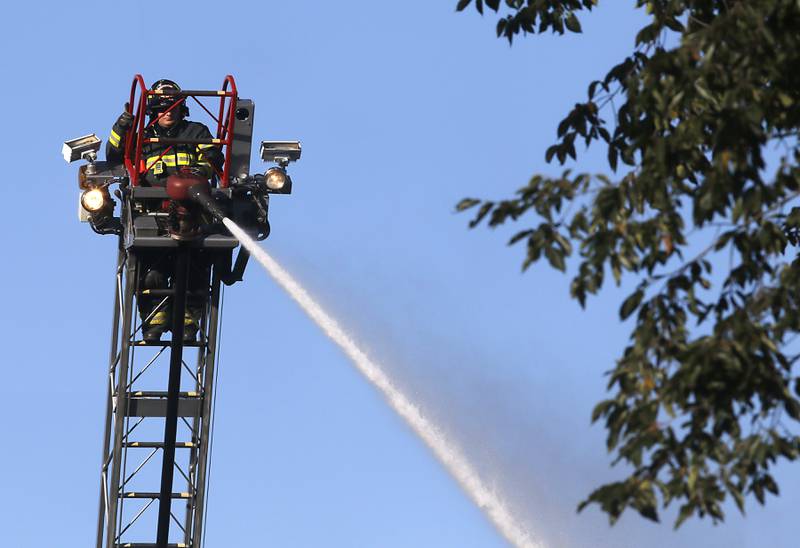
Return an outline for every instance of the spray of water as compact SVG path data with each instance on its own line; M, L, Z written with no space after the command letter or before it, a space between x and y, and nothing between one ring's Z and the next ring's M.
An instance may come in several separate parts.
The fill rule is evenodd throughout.
M467 494L486 514L501 534L510 542L519 547L542 547L541 543L537 542L515 519L497 493L486 486L466 459L421 412L391 381L379 366L364 353L330 315L324 311L304 289L269 255L232 221L226 218L223 223L279 285L290 295L331 340L337 344L352 361L358 370L377 388L381 391L389 404L407 423L426 444Z

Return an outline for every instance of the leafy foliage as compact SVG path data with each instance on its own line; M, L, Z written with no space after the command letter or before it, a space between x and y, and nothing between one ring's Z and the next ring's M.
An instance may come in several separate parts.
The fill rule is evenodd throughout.
M676 527L692 515L723 521L722 502L730 497L742 513L750 494L763 504L767 493L778 494L778 485L769 472L780 458L792 461L800 457L800 383L794 366L800 354L792 342L800 331L800 206L799 133L800 117L800 1L783 0L638 0L636 5L650 16L638 34L634 51L601 79L590 83L586 100L574 106L557 128L558 141L546 151L545 159L562 163L576 158L575 141L606 146L612 176L564 173L560 178L536 175L513 198L496 202L470 198L457 204L460 211L478 208L470 227L485 223L492 227L528 216L536 220L511 238L510 243L526 242L525 268L544 257L556 270L575 270L569 292L583 307L588 296L601 290L609 272L618 285L625 275L637 280L636 288L621 304L619 317L635 319L630 341L609 376L610 398L597 404L591 420L605 422L608 449L626 466L626 478L594 490L578 509L596 502L613 522L629 507L657 522L659 506L680 504ZM597 6L594 0L461 0L456 9L487 7L501 15L496 33L510 41L521 33L581 31L578 15ZM781 157L768 165L764 153Z

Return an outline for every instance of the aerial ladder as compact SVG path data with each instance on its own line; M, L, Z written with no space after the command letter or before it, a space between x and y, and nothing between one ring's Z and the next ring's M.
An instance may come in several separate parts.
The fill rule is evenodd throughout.
M147 101L155 92L147 88L141 75L133 77L128 105L134 124L125 137L123 162L116 165L96 159L101 142L94 134L67 141L62 151L67 161L85 160L78 173L81 195L80 216L99 234L116 235L119 241L114 296L111 343L107 372L107 391L96 542L96 548L202 547L211 450L216 366L218 361L223 287L241 280L249 255L220 223L224 216L234 221L257 241L269 236L268 207L270 194L290 194L292 181L286 172L288 163L301 157L299 141L261 141L261 160L277 164L262 173L250 173L250 155L255 107L253 101L239 98L234 78L228 74L219 90L183 90L173 93L173 108L192 100L215 122L216 131L212 139L181 140L160 138L170 145L219 145L225 161L210 180L203 181L194 173L172 175L164 188L145 185L142 146L156 139L147 136ZM167 340L144 340L143 327L155 313L171 311L171 334ZM168 287L153 288L143 285L143 268L154 261L170 262ZM199 329L195 340L184 340L184 316L188 302L200 303ZM145 298L156 305L144 319L136 312ZM219 102L211 111L203 100ZM119 208L109 189L115 185Z

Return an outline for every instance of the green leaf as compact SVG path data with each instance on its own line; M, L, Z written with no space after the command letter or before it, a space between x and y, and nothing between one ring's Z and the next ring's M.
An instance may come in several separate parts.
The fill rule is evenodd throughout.
M716 251L723 249L729 242L732 237L736 234L736 230L731 230L722 234L717 240L714 247Z
M481 205L475 217L469 224L470 228L473 228L479 224L491 210L494 204L491 202L486 202Z
M745 515L744 501L744 497L740 489L730 483L728 486L728 491L731 495L735 503L741 514Z
M555 247L545 247L545 255L552 267L557 269L563 272L566 270L566 266L563 252Z
M582 31L580 23L578 19L574 13L570 13L566 18L565 22L566 28L575 33L581 33Z
M604 400L595 406L592 412L591 420L594 424L600 417L607 413L617 402L614 400Z
M779 490L777 485L773 478L768 474L766 474L763 479L765 488L774 495L779 495Z
M609 165L613 171L616 171L618 162L618 155L619 157L618 149L613 145L609 145L607 154L608 160Z
M681 506L678 518L676 520L674 527L677 530L685 520L691 516L694 511L694 504L688 503Z
M625 320L634 312L641 302L644 295L644 290L639 289L627 297L621 306L619 314L621 320Z
M784 400L784 405L787 412L792 419L796 420L800 420L800 402L790 396L790 397Z
M517 233L509 240L508 245L513 245L519 241L529 236L535 231L531 230L525 230Z
M456 206L456 211L461 212L471 208L481 203L482 200L478 199L470 198L465 198L460 201Z
M639 513L644 517L652 521L657 523L660 521L655 507L651 505L647 505L638 509Z
M549 147L548 147L545 154L545 159L547 163L550 163L553 157L559 150L559 145L553 145Z
M683 32L685 29L682 23L676 18L673 17L666 19L665 24L668 28L676 32Z

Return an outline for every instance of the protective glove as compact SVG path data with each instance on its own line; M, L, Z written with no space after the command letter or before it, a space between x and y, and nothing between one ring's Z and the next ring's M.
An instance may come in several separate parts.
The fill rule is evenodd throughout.
M121 113L116 123L120 128L126 130L133 126L132 125L134 117L128 110L128 104L126 104L125 109L122 114Z
M207 161L213 166L221 170L223 166L224 162L224 156L221 151L219 147L214 146L203 149L201 149L201 153L205 159Z

